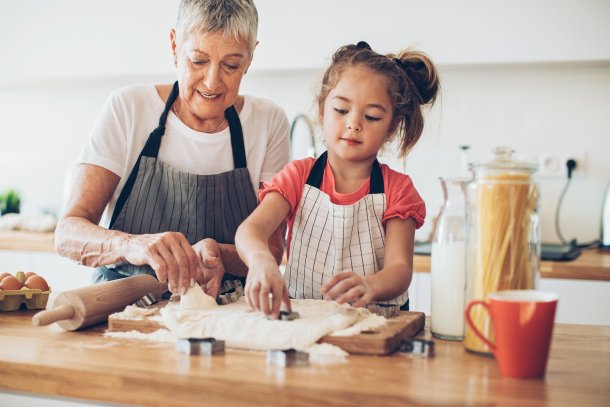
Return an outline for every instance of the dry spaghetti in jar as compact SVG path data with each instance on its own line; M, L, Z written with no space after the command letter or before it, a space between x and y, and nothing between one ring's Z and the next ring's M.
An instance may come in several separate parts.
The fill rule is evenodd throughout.
M537 211L538 203L538 188L531 175L537 170L537 163L515 160L512 156L513 150L507 147L498 147L493 149L494 157L491 161L471 164L470 169L474 172L474 177L467 187L467 272L466 301L479 300L487 301L490 293L503 290L526 289L535 289L539 277L540 229ZM489 314L481 307L474 307L471 313L472 320L480 331L494 342L494 333ZM466 327L464 341L465 350L485 354L491 354L489 347L476 336L469 327Z

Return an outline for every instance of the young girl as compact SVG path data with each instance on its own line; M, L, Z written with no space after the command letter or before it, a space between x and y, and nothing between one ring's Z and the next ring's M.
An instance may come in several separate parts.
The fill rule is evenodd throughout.
M342 46L334 55L330 67L326 70L317 100L327 151L316 160L309 158L288 163L260 192L260 205L238 228L235 240L238 253L249 269L245 290L247 302L255 309L277 319L282 303L290 310L290 298L324 298L359 307L374 302L399 305L408 310L408 289L412 276L413 243L415 229L423 225L425 214L425 205L408 176L394 171L377 161L376 157L383 144L399 137L399 155L404 158L419 139L424 123L422 107L434 103L439 87L438 74L429 58L422 53L411 51L385 56L372 51L366 42L355 45ZM288 222L288 261L283 278L266 242L284 220Z

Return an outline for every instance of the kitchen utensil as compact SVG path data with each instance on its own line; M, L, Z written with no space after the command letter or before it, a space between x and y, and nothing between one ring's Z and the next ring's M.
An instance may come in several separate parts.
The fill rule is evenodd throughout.
M502 290L535 288L539 270L540 235L537 212L538 200L538 187L531 177L538 167L536 163L518 161L512 158L513 151L507 147L493 148L494 158L489 161L470 165L475 177L467 186L467 260L466 299L486 301L490 293ZM465 348L469 351L490 355L492 349L466 326L464 341ZM488 316L482 309L476 308L471 316L474 325L488 337L493 339L493 329Z
M279 319L285 321L290 321L298 319L300 316L298 312L291 312L282 310L279 314Z
M428 357L434 356L435 343L431 340L410 338L402 340L398 350L401 352L410 353L416 355Z
M214 338L179 338L176 343L176 351L182 353L189 355L201 355L210 356L216 354L224 354L225 348L225 342L222 340L217 340Z
M390 318L398 316L400 312L400 307L399 305L380 303L372 303L365 306L371 313L382 316L386 318Z
M59 326L66 330L71 331L97 324L105 321L108 315L122 310L128 305L133 304L136 300L140 300L144 295L151 294L159 298L166 289L168 285L159 282L156 278L150 275L143 274L80 288L60 293L54 301L54 308L37 313L31 320L35 326L48 325L54 322L58 322Z
M602 214L601 235L601 239L600 248L606 250L610 250L610 183L608 183L606 190L604 199L602 207Z
M467 307L465 313L467 323L478 337L489 346L498 361L501 375L510 377L523 378L538 378L544 376L551 342L554 319L558 298L556 294L542 292L531 290L508 290L490 294L489 301L472 301ZM481 332L473 322L471 316L473 309L475 305L480 305L490 314L495 330L495 343L491 342L487 336Z
M307 352L300 351L293 349L289 349L285 350L271 350L267 351L267 364L274 364L282 367L299 366L305 366L309 364L309 356Z
M402 340L416 335L424 328L425 320L425 314L421 312L415 312L405 311L396 317L388 319L386 324L372 330L349 336L325 336L317 342L332 344L352 354L387 355L397 350ZM134 330L145 333L150 333L160 329L167 329L160 320L158 310L166 305L168 301L161 301L152 307L158 309L155 313L137 318L121 316L119 312L108 317L108 331L129 331Z

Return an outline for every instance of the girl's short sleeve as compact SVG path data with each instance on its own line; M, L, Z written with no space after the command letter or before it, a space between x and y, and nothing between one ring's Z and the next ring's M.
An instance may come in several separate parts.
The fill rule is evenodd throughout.
M382 172L384 179L384 183L387 202L386 209L382 220L383 224L389 219L397 217L403 219L413 218L415 220L417 229L421 227L424 223L426 212L425 203L417 191L410 177L392 170L385 165L382 165Z
M290 206L289 218L293 217L295 211L300 201L304 185L308 175L314 162L313 158L308 158L303 160L297 160L290 162L284 166L282 170L273 177L270 182L263 183L263 187L259 192L259 200L262 201L268 192L279 192L286 199Z

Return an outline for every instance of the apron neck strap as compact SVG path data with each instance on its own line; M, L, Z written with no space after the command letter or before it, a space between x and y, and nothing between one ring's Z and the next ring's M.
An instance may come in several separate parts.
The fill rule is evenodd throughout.
M234 168L246 168L247 164L243 134L241 123L237 112L234 106L231 106L226 109L224 115L228 122L230 131L232 151L234 162Z
M230 131L233 158L235 168L246 168L247 165L243 135L240 119L234 106L231 106L225 110L224 115L228 122ZM159 126L150 134L141 154L148 157L157 157L160 147L161 139L165 132L166 124L168 115L171 108L179 94L178 80L173 86L162 113L159 119Z
M322 183L323 176L327 161L327 151L325 151L315 162L307 178L306 184L319 189ZM376 158L372 167L370 179L370 190L369 194L380 194L384 193L384 184L382 175L380 165Z
M160 117L158 127L150 134L146 143L140 155L151 157L157 157L160 147L161 139L165 132L165 126L169 112L179 93L178 82L177 80L173 86L162 113Z

